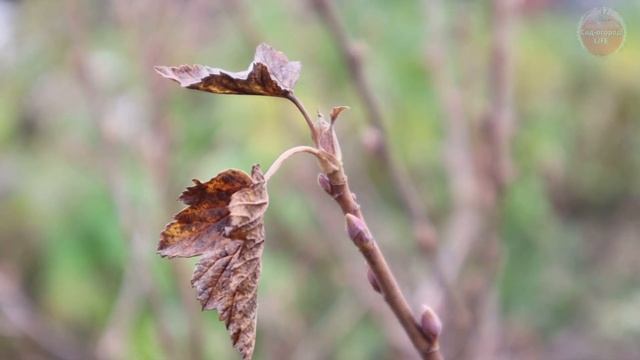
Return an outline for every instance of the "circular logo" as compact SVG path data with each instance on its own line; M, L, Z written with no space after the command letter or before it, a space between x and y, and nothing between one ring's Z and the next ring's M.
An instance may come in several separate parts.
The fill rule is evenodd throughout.
M587 51L594 55L601 56L605 56L615 52L622 47L625 36L625 26L622 17L615 11L609 8L602 7L590 10L584 14L580 21L578 29L578 35L582 44Z

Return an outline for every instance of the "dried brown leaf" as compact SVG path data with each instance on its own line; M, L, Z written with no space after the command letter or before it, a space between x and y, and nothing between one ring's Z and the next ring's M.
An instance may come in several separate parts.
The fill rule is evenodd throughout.
M287 97L292 91L301 71L301 63L296 61L292 62L282 53L263 43L257 47L254 59L247 70L240 72L230 72L222 69L199 65L183 65L175 67L159 66L154 68L161 76L178 82L182 87L221 94L262 95L280 97Z
M226 170L204 184L194 179L195 185L187 189L180 198L188 207L179 212L163 231L158 248L159 255L170 257L188 257L203 255L196 266L191 282L197 293L197 297L204 310L217 309L220 320L225 322L234 346L241 354L244 359L250 359L254 350L256 327L257 303L257 286L261 268L261 259L265 235L263 221L264 212L268 206L268 196L263 175L258 165L253 167L251 176L239 170Z

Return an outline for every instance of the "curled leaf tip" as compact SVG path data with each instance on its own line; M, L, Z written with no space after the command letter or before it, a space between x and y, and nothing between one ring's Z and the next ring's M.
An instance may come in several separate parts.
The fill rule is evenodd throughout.
M202 77L207 75L206 67L199 65L181 65L173 67L163 66L155 66L154 68L157 73L163 77L179 83L180 86L189 88L198 83Z
M330 117L332 125L335 121L336 121L340 114L345 110L349 110L351 108L347 106L335 106L337 107L333 107L330 113Z

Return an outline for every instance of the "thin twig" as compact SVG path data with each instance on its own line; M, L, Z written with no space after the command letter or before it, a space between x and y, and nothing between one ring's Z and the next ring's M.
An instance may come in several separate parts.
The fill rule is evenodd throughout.
M414 348L392 311L391 313L385 303L379 301L379 293L371 291L372 287L368 281L364 281L363 272L360 255L356 252L350 251L352 245L341 238L341 229L337 229L331 224L335 224L333 203L322 201L325 200L321 193L313 191L308 194L314 197L310 201L310 209L319 222L320 226L324 231L319 236L326 240L323 244L328 250L331 257L338 259L341 266L340 272L346 281L350 290L357 297L356 301L372 311L374 315L372 319L382 331L389 347L389 356L380 355L384 358L413 359L416 355ZM308 184L311 178L303 172L297 171L288 171L287 176L304 192L308 192L309 188L304 184ZM308 244L304 251L314 251L308 249Z
M318 135L312 120L308 113L298 98L291 92L286 98L291 101L297 108L300 112L304 118L306 123L310 130L312 139L315 145L318 141Z
M472 146L470 132L473 128L464 112L463 96L449 66L452 61L443 24L443 2L439 0L425 1L430 34L427 61L432 71L435 87L439 94L447 120L447 141L445 151L448 161L448 171L453 197L453 208L445 235L447 241L439 255L439 261L450 281L456 282L470 256L483 263L482 272L473 274L474 290L466 299L470 310L468 320L457 324L454 330L456 335L448 338L457 342L445 348L453 350L456 359L475 358L480 354L484 357L493 358L496 346L496 334L484 330L497 321L490 316L497 316L495 277L500 267L501 249L499 241L499 203L510 174L510 163L509 144L512 132L512 104L511 75L512 67L510 49L510 9L516 2L512 0L493 0L493 26L489 85L490 103L489 108L481 120L480 139L476 147ZM471 253L475 247L479 251Z
M308 146L298 146L289 149L281 154L279 156L272 164L264 175L265 181L269 182L269 180L278 170L281 166L283 162L293 155L298 153L305 152L318 156L319 150L315 148Z
M377 280L378 284L386 302L394 313L412 342L414 346L418 351L423 359L442 359L437 341L430 342L425 336L416 321L407 301L401 291L398 284L387 263L376 241L372 237L365 241L353 241L357 246L369 265ZM350 207L358 204L346 204L341 206ZM362 214L358 217L362 220ZM344 189L348 191L348 186Z
M500 213L499 208L512 175L511 142L514 130L513 97L513 31L519 0L492 0L492 45L489 62L488 92L491 96L487 113L483 120L481 136L483 149L480 153L479 164L482 186L485 190L486 226L485 234L478 257L483 263L480 282L474 297L477 304L474 310L475 323L470 331L470 339L466 346L468 354L485 354L491 357L495 354L500 336L499 332L497 287L495 280L502 266L502 245L500 241ZM474 331L482 328L486 331Z
M317 12L334 39L341 55L349 70L349 75L364 106L369 124L379 134L378 155L379 163L386 168L385 172L390 176L393 188L410 217L415 235L420 244L432 250L437 241L436 231L430 219L425 205L420 199L416 186L410 179L408 172L393 156L389 147L387 132L384 125L383 115L380 104L374 95L374 91L367 80L360 53L356 45L349 37L345 27L338 14L332 0L311 0Z
M418 243L426 252L436 281L442 293L452 300L453 309L464 317L466 312L459 295L452 285L450 279L444 271L442 264L438 257L439 235L429 216L427 208L416 194L419 194L417 188L410 178L407 170L393 156L388 145L388 137L384 125L383 116L380 104L374 95L374 91L367 79L360 54L354 41L350 39L345 26L341 20L333 2L329 0L311 0L329 32L331 33L348 68L350 77L364 106L369 124L380 135L378 147L379 156L376 160L386 168L385 173L390 176L393 188L408 214L413 228L413 233Z
M367 80L360 54L354 42L350 39L345 27L339 16L334 4L331 0L312 0L318 13L337 44L340 52L348 68L351 79L364 106L370 126L375 129L380 136L378 147L379 155L377 159L386 169L385 173L390 176L392 185L409 216L413 227L413 233L417 241L426 252L436 282L444 296L452 300L453 310L465 317L466 311L459 295L442 269L442 265L438 258L437 248L439 243L437 230L430 219L426 207L417 195L417 188L410 178L407 171L393 156L388 145L388 137L385 129L381 107L379 102L374 95L374 91Z
M446 118L445 125L445 151L447 176L449 180L453 202L452 212L445 226L443 246L438 255L438 263L444 274L450 282L454 283L460 271L471 248L481 223L481 216L478 204L478 196L479 192L473 154L468 120L465 116L461 92L456 83L449 67L452 60L448 50L443 21L443 3L439 0L425 0L426 21L429 25L429 45L426 51L426 59L434 80L434 86L440 98Z
M385 128L380 104L374 95L373 89L369 84L365 75L361 57L356 45L349 37L345 28L331 0L312 0L318 13L333 37L348 68L351 79L356 88L367 113L370 126L380 134L378 147L380 163L384 166L391 179L393 188L409 215L413 228L414 235L418 243L428 256L434 276L444 295L451 300L453 310L462 317L466 317L467 312L457 291L451 284L451 280L443 272L442 267L438 260L436 250L439 242L437 230L429 217L426 207L420 199L417 188L410 178L408 172L392 155L388 143L388 136Z
M486 142L491 147L490 161L485 162L491 172L490 178L498 196L502 193L512 174L512 168L510 152L510 144L514 130L513 99L513 54L512 32L516 8L520 0L493 0L493 19L492 44L488 84L489 86L488 93L491 94L490 105L484 126Z
M450 284L456 284L459 276L475 243L481 239L485 219L479 204L480 184L477 173L470 131L471 125L465 113L463 95L454 77L451 66L453 62L449 47L451 43L446 37L444 5L442 0L425 0L424 5L428 36L428 44L426 50L426 63L432 75L434 87L442 105L442 111L445 116L445 141L444 148L445 162L452 198L452 210L446 222L443 234L443 245L437 255L438 267ZM472 315L465 298L455 299L447 296L441 299L441 304L448 304L450 299L455 304L460 304L455 312L449 312L446 322L453 334L443 344L453 357L459 358L467 342L467 332L459 330L470 328Z
M347 177L341 162L330 158L318 156L322 168L330 184L330 188L326 189L341 208L349 223L350 216L359 219L362 231L368 235L366 241L362 241L348 228L350 236L369 265L378 282L385 301L393 312L418 352L423 359L436 360L442 359L439 349L438 336L428 338L422 331L413 314L411 309L383 255L376 242L371 235L359 205L350 189ZM304 117L306 110L301 102L297 100L297 105Z

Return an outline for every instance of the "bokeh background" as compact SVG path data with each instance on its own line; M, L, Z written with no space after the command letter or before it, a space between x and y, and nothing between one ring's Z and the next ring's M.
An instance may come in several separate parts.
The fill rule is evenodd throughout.
M248 170L255 162L267 167L283 149L310 142L305 124L292 105L278 98L219 96L182 89L151 71L154 64L202 63L236 71L247 68L257 44L264 41L304 64L296 92L310 110L326 112L334 105L351 105L338 124L348 175L372 229L417 315L423 303L431 305L443 320L442 349L448 359L640 359L640 47L640 5L634 1L381 1L342 1L96 0L0 0L0 359L237 359L224 328L213 311L202 313L188 284L195 259L163 260L154 253L161 229L181 206L175 198L195 178L206 180L228 167ZM367 284L365 263L345 235L339 208L316 186L316 163L303 155L290 160L269 184L271 203L266 219L267 238L260 289L256 359L412 359L416 356L382 300ZM603 58L590 55L580 44L575 32L582 13L606 3L626 20L627 40L621 51Z

